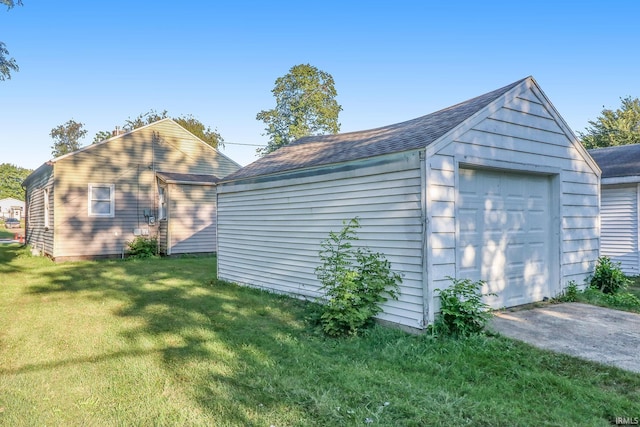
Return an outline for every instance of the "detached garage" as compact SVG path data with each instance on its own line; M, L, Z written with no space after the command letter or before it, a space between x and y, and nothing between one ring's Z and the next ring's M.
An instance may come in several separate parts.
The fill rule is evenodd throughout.
M486 300L494 307L515 306L555 296L573 279L580 284L591 272L599 254L599 168L584 149L531 76L497 90L416 119L371 130L343 134L305 137L227 176L218 186L218 272L221 279L291 294L312 297L320 296L319 283L314 273L321 241L342 227L342 221L358 216L362 227L359 231L360 243L385 254L395 270L404 274L399 300L387 302L378 318L420 330L433 321L438 308L435 289L450 286L450 277L487 281L484 291L498 294Z
M638 227L640 210L638 209L640 189L640 144L635 144L590 150L589 152L602 170L601 189L601 254L609 257L615 262L619 262L624 273L631 276L640 275L639 231Z

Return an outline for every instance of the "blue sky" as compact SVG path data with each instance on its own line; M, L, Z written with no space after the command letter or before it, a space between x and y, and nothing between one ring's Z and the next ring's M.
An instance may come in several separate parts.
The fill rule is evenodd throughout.
M7 11L0 7L0 37L21 68L11 79L0 83L0 162L34 169L51 157L51 129L71 119L84 123L88 133L82 145L90 144L96 132L110 129L150 109L167 110L171 116L190 114L219 131L228 144L222 152L243 166L255 160L255 147L235 144L267 144L263 123L254 119L259 111L276 105L271 91L276 80L296 64L308 63L333 75L342 109L340 119L342 132L369 129L418 117L533 75L573 131L581 131L606 108L619 108L621 96L640 96L640 34L637 21L640 2L630 1L412 1L206 1L178 2L113 0L108 2L24 0L24 6Z

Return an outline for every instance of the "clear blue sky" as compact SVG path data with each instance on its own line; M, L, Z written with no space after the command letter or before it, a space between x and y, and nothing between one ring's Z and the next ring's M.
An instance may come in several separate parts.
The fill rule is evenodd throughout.
M150 109L167 110L171 116L190 114L219 131L228 144L222 152L244 166L255 160L255 147L240 144L266 144L263 123L255 119L257 112L274 107L273 82L296 64L308 63L333 75L343 111L340 116L341 132L369 129L418 117L533 75L573 131L583 131L604 107L619 108L621 96L640 96L640 1L625 1L387 1L197 1L187 2L114 0L108 2L24 0L24 5L7 12L0 6L0 37L21 68L11 79L0 83L0 162L34 169L51 157L50 129L71 119L84 123L88 133L82 145L90 144L96 131L109 130Z

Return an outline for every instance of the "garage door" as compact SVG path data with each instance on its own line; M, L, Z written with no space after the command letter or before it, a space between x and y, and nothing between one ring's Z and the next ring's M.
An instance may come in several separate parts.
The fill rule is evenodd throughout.
M459 277L487 281L484 292L494 292L498 296L485 299L494 308L513 306L541 300L550 295L549 286L552 273L551 262L551 241L552 220L550 205L551 182L550 177L506 172L469 169L460 169L458 209L459 241L458 249Z

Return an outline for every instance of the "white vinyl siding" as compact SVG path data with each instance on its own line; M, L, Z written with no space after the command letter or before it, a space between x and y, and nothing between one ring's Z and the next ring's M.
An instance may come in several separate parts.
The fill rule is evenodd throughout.
M640 274L639 268L638 239L638 188L636 184L626 186L603 186L601 192L601 247L602 255L608 256L615 262L619 262L625 274L634 276Z
M599 179L578 148L574 147L554 115L544 107L541 94L532 88L496 109L486 118L453 135L451 141L427 149L427 177L428 189L427 212L430 225L430 234L427 258L429 262L429 289L446 288L451 282L446 276L464 278L464 272L456 263L455 256L460 236L456 234L457 220L453 207L457 200L459 170L469 165L513 172L548 174L554 183L553 211L549 212L551 229L550 236L557 244L551 259L561 261L552 264L551 279L548 292L552 297L560 292L572 279L581 285L592 271L599 253ZM437 301L433 301L435 311L438 311Z
M530 223L519 228L516 233L525 244L514 251L505 250L505 275L510 275L516 285L504 291L501 297L506 305L519 304L557 295L572 279L581 285L592 271L599 254L599 170L542 92L533 84L525 83L475 114L439 139L423 147L424 165L419 161L419 151L410 151L314 168L224 182L218 188L218 272L222 279L298 295L319 296L319 284L314 274L321 242L332 231L339 231L343 220L361 216L361 242L387 255L395 270L405 274L399 301L385 304L380 318L411 327L424 328L439 310L435 289L444 289L451 284L450 278L488 279L482 273L469 270L461 261L464 254L464 209L460 216L465 169L475 169L485 175L498 174L504 178L506 192L500 196L503 203L497 214L524 216ZM478 193L476 215L494 214L484 204L492 200ZM484 250L487 243L476 238L476 250ZM537 257L526 259L530 250L540 251ZM519 188L513 195L510 186Z
M380 318L412 327L420 327L424 318L422 299L422 265L421 184L418 152L396 155L379 164L354 163L352 168L330 173L315 173L311 171L304 177L290 179L270 180L266 183L226 185L219 188L218 203L218 265L220 279L266 288L280 292L313 297L320 296L320 284L314 271L319 262L320 242L328 237L330 231L340 232L343 221L356 217L360 217L359 244L384 254L392 264L392 269L403 274L403 283L399 300L386 302Z

